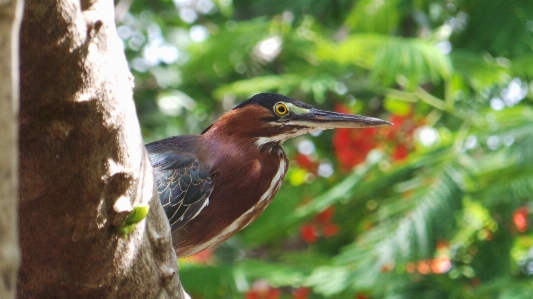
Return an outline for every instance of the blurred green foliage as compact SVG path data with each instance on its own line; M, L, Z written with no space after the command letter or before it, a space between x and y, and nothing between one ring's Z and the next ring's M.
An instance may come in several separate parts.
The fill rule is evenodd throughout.
M202 258L182 260L179 274L187 290L197 298L533 298L533 233L530 212L533 202L533 2L521 0L447 0L340 0L336 1L224 0L122 0L117 2L118 28L135 80L135 99L146 142L181 134L197 134L237 103L260 91L281 93L325 109L338 109L393 120L397 125L392 129L354 133L342 131L305 136L286 142L285 149L293 162L280 193L262 216L242 232ZM278 289L261 297L260 284Z

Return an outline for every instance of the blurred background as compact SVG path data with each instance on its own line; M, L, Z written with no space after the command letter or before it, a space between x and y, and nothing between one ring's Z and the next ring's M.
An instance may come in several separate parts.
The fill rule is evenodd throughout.
M180 278L193 298L299 299L330 298L533 298L533 182L533 1L527 0L327 0L122 0L115 1L118 28L135 80L135 99L145 142L183 134L197 134L238 103L259 92L277 92L321 108L378 117L392 121L395 126L377 129L327 131L287 141L284 147L292 163L281 190L264 214L246 229L217 248L180 261Z

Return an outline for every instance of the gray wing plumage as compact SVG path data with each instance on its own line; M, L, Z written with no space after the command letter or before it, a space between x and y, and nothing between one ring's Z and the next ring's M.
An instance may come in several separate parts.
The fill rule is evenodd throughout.
M213 189L213 184L207 169L201 167L201 163L195 155L190 153L182 153L170 151L151 151L150 144L147 147L154 170L160 200L171 226L172 231L179 229L189 221L198 215L203 208L209 204L209 197Z

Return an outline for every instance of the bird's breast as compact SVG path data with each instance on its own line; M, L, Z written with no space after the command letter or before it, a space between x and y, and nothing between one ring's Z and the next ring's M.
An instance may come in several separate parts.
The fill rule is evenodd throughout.
M181 244L176 244L180 256L189 255L218 244L229 238L257 218L266 208L278 191L285 176L288 166L288 161L281 147L275 150L250 157L243 156L239 159L234 159L227 157L223 167L218 167L212 178L214 186L210 199L209 206L205 207L199 215L188 223L180 230L179 239Z
M214 178L215 186L211 198L213 201L213 206L219 206L215 209L220 212L220 216L213 219L213 223L219 223L221 228L219 235L224 238L230 236L246 226L262 213L277 193L286 174L288 163L285 155L281 148L275 152L267 153L257 156L252 159L233 163L236 167L230 167L226 169L226 173L221 173L218 178Z

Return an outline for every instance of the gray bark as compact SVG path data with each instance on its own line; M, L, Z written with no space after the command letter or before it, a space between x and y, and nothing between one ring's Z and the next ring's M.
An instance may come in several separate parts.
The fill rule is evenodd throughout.
M144 148L132 96L133 81L128 69L121 42L116 33L114 21L113 1L28 0L25 7L21 31L21 56L20 164L20 240L22 259L17 295L21 298L186 298L178 278L176 257L172 247L168 223L158 199L151 167ZM149 205L149 214L128 237L122 239L116 231L133 207L139 205Z
M18 94L18 34L20 26L22 7L22 1L12 0L0 0L0 131L0 298L10 299L16 296L16 281L20 258L17 234L17 204L18 200L17 187L18 178L17 151L17 128Z

